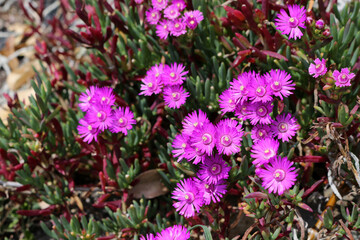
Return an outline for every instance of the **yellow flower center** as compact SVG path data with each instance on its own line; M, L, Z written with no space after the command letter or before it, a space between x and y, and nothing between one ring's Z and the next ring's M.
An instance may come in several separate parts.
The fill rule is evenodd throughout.
M157 73L155 75L156 77L160 77L158 76L161 74Z
M294 22L296 20L294 18L290 18L289 20L290 22Z
M203 141L206 141L207 139L206 135L205 137L204 135L202 138Z
M172 14L175 12L172 10L169 12Z
M148 83L147 85L148 87L152 87L154 85L152 83Z
M91 97L89 95L87 99L89 102L91 99Z
M259 135L260 137L264 135L263 134L262 132L259 132Z
M121 123L125 122L124 121L123 118L120 118L119 121Z
M175 28L178 28L179 26L179 24L177 22L175 25Z
M89 126L87 127L90 132L92 130L92 126L91 125L87 125Z
M103 115L100 113L101 112L97 113L97 117L101 117Z
M278 86L279 84L278 80L277 82L276 80L274 83L275 86Z
M209 186L210 185L206 184L204 185L207 190L209 187Z
M191 26L192 25L195 23L192 19L190 22Z
M107 99L104 97L102 97L101 101L105 101Z
M178 95L176 93L172 93L172 97L174 98Z
M281 174L277 172L276 174L275 172L275 177L279 177L280 175Z
M228 103L232 103L232 99L231 98L228 102Z
M261 92L261 88L259 86L259 89L258 87L256 91L259 93Z
M259 110L260 114L261 113L264 111L261 107Z
M155 13L152 13L151 16L154 17L156 16Z
M271 150L267 149L263 152L266 154L270 152L270 151Z
M283 124L282 126L281 124L281 128L284 129L287 127Z
M244 86L242 86L244 85L240 86L240 90L243 91L244 90Z
M198 124L198 122L194 122L196 123L192 124L196 127Z
M171 72L173 73L170 73L170 76L173 77L175 76L175 73Z
M346 75L343 74L341 78L344 79L346 79Z
M186 146L186 144L184 143L180 146L183 148L187 147Z
M164 25L163 28L166 29L167 29L167 25Z
M225 142L226 141L229 141L229 137L225 136L227 137L224 137Z
M189 196L187 195L186 194L184 198L187 200L189 199Z

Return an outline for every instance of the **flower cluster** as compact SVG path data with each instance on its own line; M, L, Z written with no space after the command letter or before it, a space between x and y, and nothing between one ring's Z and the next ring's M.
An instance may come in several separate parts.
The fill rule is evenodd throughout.
M299 27L304 28L305 30L306 12L306 11L304 7L300 7L299 5L288 5L289 15L288 15L284 9L281 9L280 12L275 20L276 29L280 30L283 34L289 34L289 39L295 38L295 41L298 37L300 39L303 34L302 33Z
M156 35L162 39L166 39L169 35L177 37L186 33L188 28L195 29L200 22L204 19L203 15L199 10L183 12L185 13L182 16L182 11L186 8L186 4L184 0L172 0L170 4L167 0L152 0L152 7L146 11L146 20L151 24L156 26Z
M291 95L295 85L292 82L290 74L280 70L271 70L270 72L263 75L258 74L254 72L245 72L241 74L230 83L230 88L224 91L219 98L219 103L223 113L232 112L243 121L249 120L253 127L251 131L251 137L254 142L251 151L251 156L254 160L253 163L256 167L255 171L258 176L263 179L263 186L271 191L281 194L295 183L289 184L287 174L293 177L293 169L287 166L290 166L287 159L273 160L277 158L277 153L279 146L279 139L283 142L287 142L294 136L299 128L295 118L289 113L282 113L273 119L271 115L273 111L273 101L276 97L278 102ZM271 188L266 184L267 178L262 177L268 171L276 171L281 168L284 172L283 178L274 178L280 187Z
M185 76L188 72L182 64L173 63L170 66L165 64L160 64L153 66L147 71L146 76L142 80L141 91L139 95L149 96L153 94L163 94L164 100L167 106L174 109L178 108L185 103L187 98L190 95L184 89L181 85L186 78Z
M351 86L350 80L351 81L355 76L355 74L350 72L348 68L342 68L341 71L335 70L332 75L335 81L335 85L338 87L342 87ZM315 64L311 63L309 67L309 74L316 78L324 75L327 73L326 60L327 59L323 59L321 60L318 58L314 60Z
M97 135L108 128L112 133L117 133L121 132L126 135L128 130L130 130L136 122L133 114L128 107L117 107L115 104L115 96L112 91L112 88L106 87L99 88L95 86L92 86L79 96L79 108L87 114L80 120L77 128L80 135L84 140L86 142L90 143L93 139L97 141Z
M140 239L141 240L186 240L190 239L190 232L184 227L180 225L175 225L171 227L169 227L156 234L156 236L150 233L145 236L141 236Z

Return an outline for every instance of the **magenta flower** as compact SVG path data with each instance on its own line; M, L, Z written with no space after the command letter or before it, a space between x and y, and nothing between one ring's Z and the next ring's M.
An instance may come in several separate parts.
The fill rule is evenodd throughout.
M256 72L245 72L239 75L238 75L237 79L233 79L233 80L230 84L231 93L236 102L236 103L240 103L242 104L243 102L248 100L249 88L250 84L256 76Z
M172 151L174 157L178 157L177 161L180 162L185 156L186 152L185 150L188 145L189 136L182 134L177 134L174 139L172 145L173 150Z
M303 34L302 33L299 27L304 28L305 30L306 12L306 11L304 7L300 7L299 5L288 5L289 15L282 9L280 10L280 14L277 15L278 18L276 19L275 20L276 29L279 29L282 33L283 34L289 34L289 39L295 38L295 41L298 37L300 39Z
M169 19L172 20L173 20L179 17L180 15L180 14L179 10L177 6L172 4L173 5L168 6L164 11L164 16Z
M248 95L253 103L260 102L268 102L272 100L272 91L270 87L270 84L267 82L265 77L258 75L256 75L256 76L249 85L249 91Z
M244 121L248 119L250 119L250 117L253 113L253 108L251 104L249 104L251 103L246 101L241 104L240 103L238 104L237 105L235 109L235 116Z
M196 186L196 182L192 179L185 179L180 181L175 189L172 194L172 198L178 201L179 202L174 203L173 205L180 214L187 218L195 215L195 211L198 212L203 204L203 194Z
M203 197L205 205L209 205L212 201L214 203L220 202L220 200L227 191L226 188L227 188L227 184L225 180L224 179L220 179L217 183L212 183L210 184L205 182L198 179L195 180L198 188L204 193Z
M212 123L203 123L203 125L198 125L194 130L192 135L190 139L191 143L191 146L198 148L201 152L205 152L208 155L212 155L214 146L215 146L216 140L216 129Z
M251 106L252 110L249 116L250 120L252 125L256 125L257 123L264 124L269 124L271 123L271 119L270 114L272 112L273 106L270 101L266 103L256 103Z
M103 88L99 88L97 92L94 96L94 102L98 104L104 105L113 106L115 102L115 97L113 93L113 89L109 87L101 87Z
M142 79L141 92L138 94L141 95L149 96L153 94L159 94L161 91L162 93L162 86L163 88L162 80L160 77L156 77L152 75L147 75L146 77Z
M168 4L168 0L152 0L151 3L152 1L152 5L156 10L160 11L166 8L167 4Z
M201 164L198 172L198 176L200 180L206 181L207 184L215 183L219 182L219 180L228 178L231 167L224 161L220 155L216 154L213 156L206 157L204 163Z
M145 235L147 236L140 236L140 240L156 240L155 236L151 233L147 234Z
M173 0L172 3L172 4L177 6L179 10L180 11L184 10L186 8L186 4L184 0Z
M338 70L336 70L333 72L333 76L335 80L335 85L338 87L342 87L351 86L351 82L350 84L351 79L355 77L355 74L350 72L348 68L342 68L340 73Z
M145 15L146 13L146 19L150 24L155 25L158 23L161 17L161 13L156 9L150 8L146 11Z
M132 125L135 124L136 124L136 120L134 118L134 114L130 111L129 107L122 108L124 107L119 107L118 109L114 110L114 112L112 116L112 124L109 128L110 131L114 133L122 132L125 135L127 135L127 130L128 130L132 129Z
M207 156L205 152L200 151L200 149L196 147L192 147L192 146L188 144L185 149L185 153L184 157L190 162L192 161L193 164L197 164L204 161Z
M81 137L83 138L84 142L91 143L93 139L97 142L97 135L99 134L99 130L96 128L90 125L86 119L87 118L83 118L79 120L79 124L77 127L77 129Z
M157 64L153 66L146 72L147 77L148 76L153 76L151 77L156 78L160 79L161 78L165 68L167 67L167 65L161 64Z
M262 186L266 189L271 193L276 193L281 195L293 186L296 180L297 172L294 167L292 167L293 163L288 160L286 156L283 158L279 156L270 160L269 163L264 165L264 169L259 169L258 174L262 181Z
M181 64L174 63L170 65L172 66L167 66L165 67L163 75L164 85L178 85L182 84L185 79L186 81L186 79L185 75L189 72L187 71L185 71L185 66L184 66Z
M185 21L187 26L191 29L195 29L200 22L204 19L202 12L198 11L200 10L196 10L194 11L189 11L184 13L184 21Z
M261 165L269 162L270 159L276 156L279 147L279 143L278 141L273 139L267 138L268 139L261 140L256 143L252 146L251 153L251 157L254 158L253 164L256 165Z
M180 225L174 225L174 226L166 228L156 235L156 240L186 240L190 239L190 232L184 227Z
M257 142L266 138L271 138L273 134L269 125L259 124L258 124L254 126L251 132L251 137L254 143L258 143Z
M270 87L273 95L278 97L282 100L292 94L292 92L291 91L295 89L295 84L291 82L293 81L291 79L291 75L286 72L282 70L275 70L273 69L269 71L271 72L265 74L264 76L267 80Z
M176 19L171 22L170 23L170 34L177 37L186 33L186 25L183 19Z
M315 64L311 63L309 67L309 74L316 78L320 76L322 76L326 74L327 70L326 63L326 59L319 60L321 59L318 58L316 59L315 60Z
M173 85L175 86L169 86L164 88L164 93L163 91L164 96L164 100L167 106L174 109L178 108L186 102L187 97L191 96L190 95L189 93L184 90L182 86L178 85Z
M183 122L183 134L190 135L188 136L192 135L192 134L194 130L198 125L203 126L201 125L210 123L209 119L207 117L206 113L205 113L200 110L199 111L198 113L195 111L189 114L185 118Z
M219 105L222 110L222 113L231 112L232 112L235 110L236 106L235 100L233 98L230 89L228 89L223 92L222 93L219 97Z
M166 39L168 36L170 32L170 28L169 21L165 19L163 20L159 23L160 24L156 26L156 34L159 38L164 39Z
M79 108L82 110L80 111L86 112L94 103L94 96L99 93L98 92L99 89L95 86L90 86L89 89L86 90L86 92L81 94L79 98L80 103L79 104Z
M111 107L107 105L95 104L88 111L86 115L86 118L93 128L97 128L102 131L103 131L109 127L112 123L111 114L112 116L112 111Z
M296 131L300 129L300 127L297 123L295 118L294 118L288 113L288 114L277 115L275 122L274 120L271 125L271 129L273 133L277 138L282 140L284 142L288 142L292 137L296 135Z
M216 147L220 155L221 154L230 155L236 153L240 151L241 142L243 134L243 131L241 130L241 126L237 126L237 121L229 119L225 119L220 121L217 125L216 132L217 132L216 137Z

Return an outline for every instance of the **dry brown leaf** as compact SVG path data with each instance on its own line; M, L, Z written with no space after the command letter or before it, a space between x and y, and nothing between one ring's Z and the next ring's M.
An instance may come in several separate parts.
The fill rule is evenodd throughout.
M5 45L3 49L1 49L0 54L6 57L10 56L11 54L15 52L15 46L14 37L12 36L10 36L6 41ZM17 68L19 64L19 61L16 57L8 62L9 67L13 70Z
M28 62L22 65L18 68L16 69L8 75L6 80L9 88L12 90L16 90L19 88L33 77L35 76L35 73L33 69L33 65L36 69L40 69L39 64L37 61L31 61L33 62Z
M151 199L159 196L164 195L169 191L165 185L163 184L161 180L162 178L156 169L152 169L144 172L140 174L140 175L136 177L133 183L133 187L129 192L130 196L132 194L134 198L140 199L143 195L146 199Z

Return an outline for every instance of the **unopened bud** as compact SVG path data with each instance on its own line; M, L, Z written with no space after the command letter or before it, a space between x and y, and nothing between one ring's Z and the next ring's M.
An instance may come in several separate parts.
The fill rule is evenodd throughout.
M328 37L330 36L330 30L329 29L325 29L323 33L322 32L323 36Z
M311 25L313 21L313 18L309 16L306 18L306 23L307 25Z
M324 21L322 19L318 19L320 20L316 21L315 25L317 29L323 29L325 25Z

